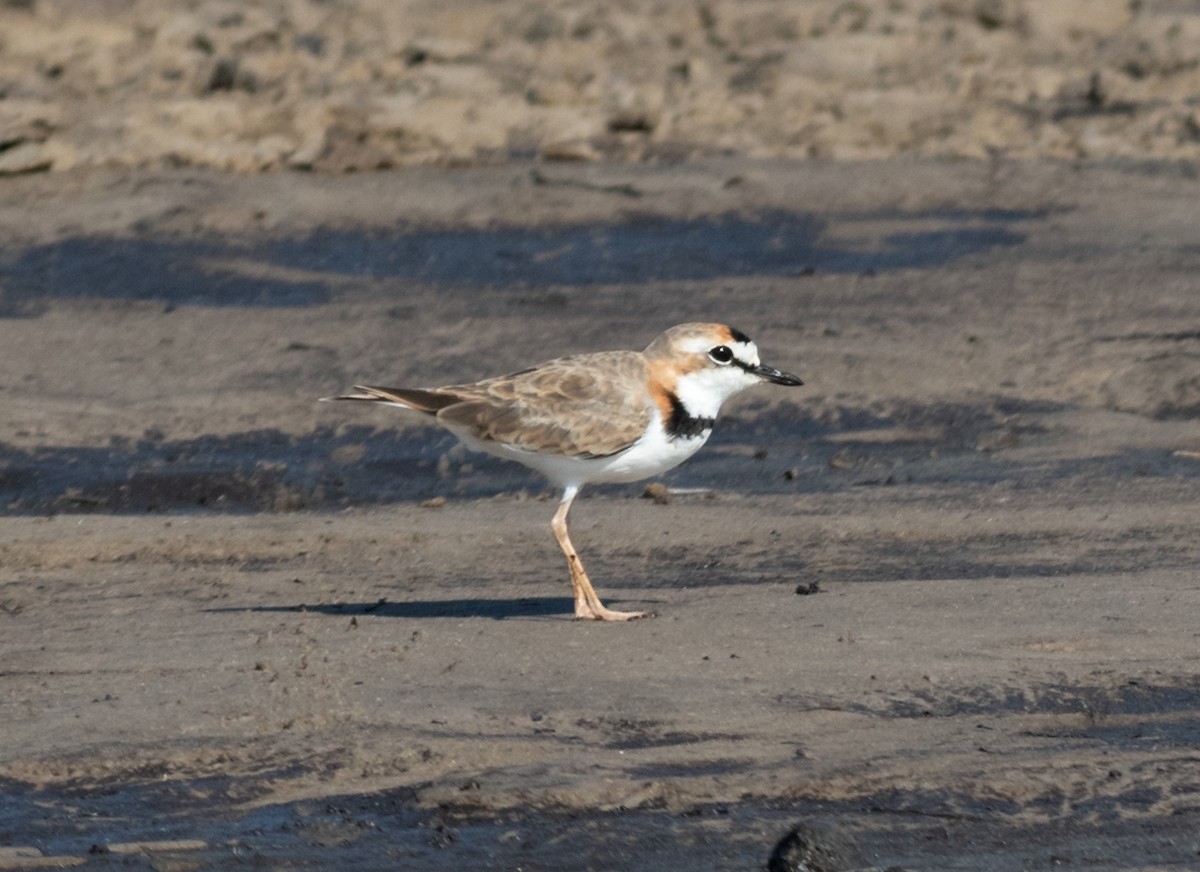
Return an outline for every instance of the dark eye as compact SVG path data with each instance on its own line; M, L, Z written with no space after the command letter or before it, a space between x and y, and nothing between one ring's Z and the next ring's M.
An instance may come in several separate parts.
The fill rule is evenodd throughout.
M723 365L728 364L733 360L734 355L731 349L727 346L721 345L710 350L709 357L715 362Z

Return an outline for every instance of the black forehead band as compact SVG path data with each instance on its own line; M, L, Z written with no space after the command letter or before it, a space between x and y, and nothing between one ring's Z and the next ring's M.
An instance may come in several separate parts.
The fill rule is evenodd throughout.
M731 340L735 342L746 343L751 342L750 338L745 334L736 328L730 327L729 329Z

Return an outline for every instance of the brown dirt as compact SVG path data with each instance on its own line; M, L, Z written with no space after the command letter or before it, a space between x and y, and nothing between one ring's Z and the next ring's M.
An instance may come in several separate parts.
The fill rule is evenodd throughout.
M761 868L783 835L771 869L883 869L1194 868L1200 861L1200 687L1197 683L1200 534L1200 299L1197 295L1199 12L1174 0L595 4L0 0L0 682L0 867L653 870ZM768 361L807 379L800 392L760 390L731 404L709 446L646 500L643 486L589 489L573 513L573 535L607 600L658 616L620 628L571 622L566 571L548 530L554 495L526 470L472 455L400 414L314 404L357 380L433 384L495 374L564 352L638 346L681 320L728 320L757 338Z
M699 156L865 159L896 156L1194 159L1200 156L1200 62L1200 10L1179 0L938 0L767 2L666 0L654 3L614 3L355 0L351 2L184 0L8 0L0 4L0 174L92 167L198 166L245 172L288 168L338 172L420 164L481 165L526 158L668 162Z
M350 177L78 172L10 179L0 191L1 318L0 518L0 868L37 862L152 867L612 869L760 868L778 837L800 819L855 849L863 867L1025 869L1069 862L1099 868L1185 868L1198 860L1200 692L1196 679L1200 484L1196 181L1172 168L966 162L787 163L734 160L663 169L605 166L430 170ZM525 470L471 455L400 414L314 404L358 379L423 384L479 377L567 351L640 346L669 323L699 318L731 321L758 339L768 361L807 379L800 392L760 390L732 405L708 448L667 478L674 498L660 506L636 486L593 489L576 507L573 532L602 593L617 606L654 609L658 617L621 627L571 622L566 572L548 531L552 494Z

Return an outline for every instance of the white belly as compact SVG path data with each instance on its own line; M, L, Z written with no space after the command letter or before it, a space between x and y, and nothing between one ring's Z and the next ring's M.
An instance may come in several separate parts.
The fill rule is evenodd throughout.
M506 459L514 460L538 471L560 486L579 485L591 482L619 483L636 481L657 475L678 465L698 451L706 442L712 430L691 438L669 439L656 414L645 434L628 449L616 455L590 458L539 454L500 443L480 441L467 434L454 430L459 439L470 448Z
M706 443L711 431L706 431L701 435L690 438L669 439L656 418L651 426L639 441L621 454L590 461L596 464L597 473L589 477L588 481L607 482L631 482L654 476L673 468L692 456Z

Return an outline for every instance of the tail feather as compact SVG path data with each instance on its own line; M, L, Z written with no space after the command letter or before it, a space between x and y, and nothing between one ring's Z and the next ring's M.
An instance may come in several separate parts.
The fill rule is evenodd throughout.
M429 390L379 387L375 386L354 385L351 393L322 398L321 401L334 401L345 400L375 402L398 406L433 415L443 408L461 402L460 398L453 395Z

